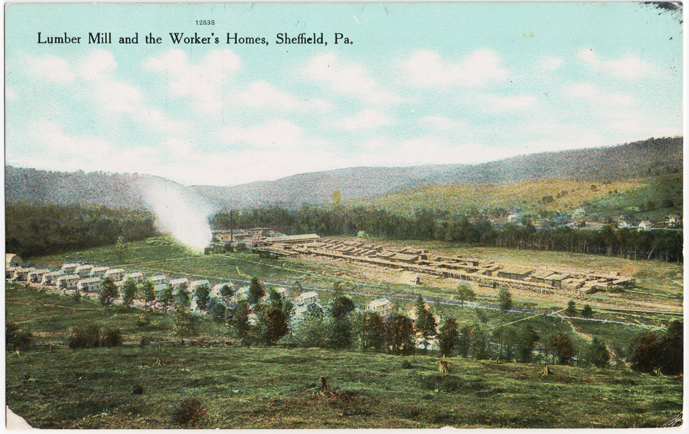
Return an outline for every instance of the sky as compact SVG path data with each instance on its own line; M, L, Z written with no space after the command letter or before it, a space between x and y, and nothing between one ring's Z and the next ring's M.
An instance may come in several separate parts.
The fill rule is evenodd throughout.
M406 166L426 164L475 163L540 152L614 145L654 137L682 135L682 15L644 4L600 3L232 4L11 4L5 7L5 64L6 164L55 171L97 171L159 175L183 184L232 185L279 178L293 174L357 166ZM324 44L277 44L280 33L289 37L323 35ZM211 38L211 44L173 44L170 33ZM80 37L80 44L39 44L38 31L43 41L56 36ZM227 34L266 40L267 44L227 44ZM88 44L89 33L112 33L112 44ZM138 34L138 44L118 44L119 37ZM160 44L146 44L147 34L162 38ZM351 42L334 44L336 32ZM195 20L213 20L213 25L199 25Z

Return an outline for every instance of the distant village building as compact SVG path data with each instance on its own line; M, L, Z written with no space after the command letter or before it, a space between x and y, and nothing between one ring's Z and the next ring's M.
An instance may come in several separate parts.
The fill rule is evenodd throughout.
M61 269L64 275L65 274L74 274L79 264L73 263L67 263L63 264Z
M117 282L122 281L125 273L126 272L122 269L111 269L107 271L106 271L104 275L105 278L109 278L115 282Z
M60 289L73 289L77 287L77 284L80 279L79 275L70 274L66 275L62 275L56 278L56 286Z
M27 281L29 272L36 270L33 268L25 268L19 267L14 270L13 276L14 280L19 281Z
M43 275L48 272L48 270L36 269L31 271L30 271L27 276L28 281L32 283L40 283Z
M143 273L141 272L135 272L133 273L129 273L124 275L122 280L125 281L129 279L131 279L137 283L142 283L145 281L145 277Z
M100 291L101 287L101 278L88 278L86 279L82 279L77 282L77 289L84 292L96 292Z
M681 227L682 225L682 218L677 215L670 215L667 220L668 226L675 227Z
M393 313L393 306L391 302L387 299L377 299L372 301L367 304L367 309L374 312L378 313L382 317L384 318Z
M648 231L652 229L652 225L650 221L643 221L639 223L638 230L641 231Z
M188 286L191 292L194 292L197 288L201 286L206 286L210 291L210 282L207 280L197 280L195 281L191 281Z
M180 287L187 288L189 284L189 280L186 278L179 278L177 279L173 279L169 281L170 284L173 289L176 289Z
M307 293L303 293L295 299L295 303L298 304L303 304L311 301L315 301L318 300L318 294L315 292L305 292Z
M107 271L111 270L110 269L109 267L96 267L91 270L91 277L103 277Z
M150 276L149 275L148 280L152 282L154 286L159 285L164 283L168 283L168 277L165 275L161 274L157 274L157 275Z
M56 279L61 275L61 273L56 271L54 272L48 272L42 275L41 284L46 286L50 285L54 285L56 283Z
M93 265L80 265L75 268L75 269L74 273L78 275L83 278L91 275L91 273L94 267Z

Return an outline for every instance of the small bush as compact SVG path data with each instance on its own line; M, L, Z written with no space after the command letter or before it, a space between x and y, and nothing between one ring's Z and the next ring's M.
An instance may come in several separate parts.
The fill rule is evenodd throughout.
M402 361L401 365L402 369L410 369L414 366L406 359Z
M143 394L144 393L144 389L141 385L137 384L132 387L132 394L137 395Z
M99 326L92 326L90 327L73 327L70 331L69 341L68 344L69 348L90 348L99 347L101 344L101 330Z
M75 291L72 296L72 299L77 303L79 303L80 302L82 297L81 294L79 290L75 290Z
M150 324L150 320L149 316L146 313L142 313L137 316L136 323L137 327L144 327Z
M195 398L191 398L182 401L175 409L173 413L173 420L177 423L182 425L193 424L204 418L206 414L206 410L202 403Z
M121 345L123 340L121 330L119 329L112 329L106 328L103 334L102 346L109 347L113 347Z
M140 342L140 346L144 347L145 346L149 345L151 342L151 337L147 335L145 335L141 337Z
M6 350L20 350L24 351L29 349L32 339L32 334L28 331L19 330L19 328L14 322L9 322L6 326Z

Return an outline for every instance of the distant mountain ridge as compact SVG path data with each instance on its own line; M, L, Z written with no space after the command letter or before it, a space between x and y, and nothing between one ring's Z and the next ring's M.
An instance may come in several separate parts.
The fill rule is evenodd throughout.
M456 164L403 167L358 167L294 175L273 181L264 181L232 186L185 186L163 178L139 174L77 173L54 172L6 166L5 181L6 201L10 203L24 202L46 204L63 204L72 203L99 204L111 207L147 207L145 196L146 187L153 183L184 192L201 196L215 208L236 209L276 205L288 208L297 208L305 203L316 204L331 202L333 191L339 190L343 200L375 196L408 189L443 184L466 184L470 185L505 184L541 179L568 178L583 180L601 180L624 179L641 176L657 168L681 169L683 162L683 137L644 140L617 146L542 153L520 156L476 165Z

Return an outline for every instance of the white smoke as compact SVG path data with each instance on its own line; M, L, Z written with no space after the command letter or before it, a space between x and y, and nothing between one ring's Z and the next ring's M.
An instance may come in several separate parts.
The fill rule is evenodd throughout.
M214 212L214 207L200 196L187 190L183 186L157 178L146 178L142 183L143 198L146 204L151 207L157 218L157 223L161 231L169 233L184 244L201 249L207 246L212 238L212 232L208 222L208 216Z

